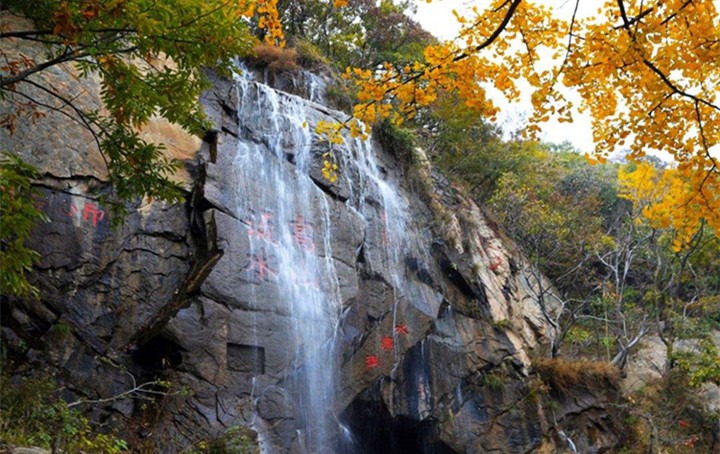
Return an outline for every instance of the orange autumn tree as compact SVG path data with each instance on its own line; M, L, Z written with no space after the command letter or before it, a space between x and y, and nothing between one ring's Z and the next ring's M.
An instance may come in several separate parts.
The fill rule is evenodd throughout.
M692 203L679 203L671 201L686 201L688 186L683 172L673 168L660 170L645 162L641 162L632 170L620 169L618 176L620 187L619 197L630 200L633 204L642 214L652 228L661 229L671 228L675 233L672 246L675 251L680 251L690 244L696 232L701 228L702 223L711 216L698 217L694 211L698 208ZM689 195L701 197L700 193Z
M524 81L531 86L533 110L524 134L532 139L540 130L540 124L554 118L561 122L572 122L574 107L564 94L572 90L580 95L579 111L589 113L592 119L595 150L590 162L604 162L609 154L623 147L630 147L629 160L638 160L650 151L669 153L675 160L672 189L652 201L652 207L643 211L648 217L678 229L680 245L691 236L703 220L720 235L720 172L717 155L720 141L720 19L713 0L672 0L668 1L612 0L600 6L596 16L580 19L576 18L580 0L575 1L575 12L570 22L557 19L546 7L522 0L493 0L487 9L473 8L468 15L455 14L462 28L454 41L426 47L423 61L402 68L387 64L377 69L348 69L345 76L355 82L359 92L352 119L344 125L320 124L319 131L336 135L341 126L348 126L353 135L365 136L368 126L388 117L397 124L415 116L420 109L431 105L441 91L451 92L492 121L497 117L498 109L488 94L488 89L498 90L509 102L520 99L519 81Z

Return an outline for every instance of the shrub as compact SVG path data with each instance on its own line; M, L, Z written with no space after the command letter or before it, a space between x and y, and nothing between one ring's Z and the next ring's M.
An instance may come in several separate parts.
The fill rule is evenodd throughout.
M128 450L126 442L112 434L99 433L80 412L70 409L66 403L56 395L58 387L54 380L47 377L32 378L24 377L18 380L10 380L6 373L0 379L0 438L10 444L15 445L36 446L49 449L54 448L67 453L104 454L116 454Z
M609 363L584 360L573 361L557 358L539 358L534 361L533 366L543 381L559 393L566 393L577 387L592 389L600 387L608 387L617 388L620 376L618 368Z
M338 110L348 113L352 112L353 107L356 100L352 87L345 81L336 79L334 82L328 85L326 90L325 97L329 105Z
M239 426L234 426L219 436L211 440L205 440L198 443L192 448L189 454L260 454L259 445L257 439L257 435L249 429Z
M320 71L330 70L330 63L319 48L308 40L302 39L297 39L293 41L293 47L297 53L297 61L304 69Z
M386 119L374 127L374 135L385 150L390 152L409 163L413 163L414 151L417 141L415 134L412 130L397 125Z
M711 339L707 338L700 341L697 352L678 352L673 355L680 369L688 374L689 382L690 386L697 387L706 382L713 382L720 385L720 355L717 348L714 344Z
M254 66L267 69L274 72L296 72L299 68L297 60L298 56L297 52L293 49L282 48L267 44L258 44L253 49L253 56L249 58L249 62Z

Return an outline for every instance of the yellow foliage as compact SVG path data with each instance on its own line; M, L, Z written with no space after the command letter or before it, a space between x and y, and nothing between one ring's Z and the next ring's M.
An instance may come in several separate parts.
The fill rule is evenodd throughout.
M716 231L720 233L720 212L717 208L718 186L716 173L704 173L709 177L704 181L694 181L693 174L679 169L669 169L658 171L647 163L641 163L632 171L622 170L618 173L621 189L620 197L631 200L653 227L662 228L672 227L676 233L673 245L676 250L680 250L688 244L699 227L702 219Z
M630 160L638 160L650 149L666 152L674 157L677 167L649 180L638 174L627 180L628 197L635 193L653 198L642 211L652 223L678 229L677 248L686 243L704 219L720 235L720 167L710 150L720 145L720 107L717 103L720 80L720 21L714 0L670 0L654 4L637 0L610 0L601 5L597 16L565 22L554 17L548 8L531 2L516 0L493 0L486 10L473 9L468 18L454 11L461 28L457 40L429 46L424 51L424 60L401 68L386 64L379 70L347 69L345 76L357 85L359 103L354 110L354 118L368 126L387 117L399 123L435 101L440 91L453 92L492 121L499 111L487 94L487 87L494 87L509 101L519 100L518 81L525 81L531 86L533 111L524 135L533 138L540 130L539 124L554 118L561 122L572 122L573 104L556 88L560 83L581 95L580 111L591 114L595 151L589 162L605 162L611 152L630 147ZM640 187L640 181L657 186L651 191Z
M258 28L266 30L264 39L267 44L274 45L282 48L286 46L285 38L277 7L277 0L238 0L236 11L238 16L247 18L251 18L257 15L258 19Z
M340 123L333 122L333 123L323 121L319 121L316 125L315 132L327 140L332 144L337 144L339 145L343 143L342 131L344 127L344 124Z

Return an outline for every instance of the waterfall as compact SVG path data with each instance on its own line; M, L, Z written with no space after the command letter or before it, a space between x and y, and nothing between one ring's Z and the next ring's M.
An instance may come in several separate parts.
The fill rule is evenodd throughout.
M244 70L236 79L237 117L239 137L236 156L231 168L225 169L235 182L235 210L240 220L240 235L247 238L247 260L241 272L256 284L249 292L266 293L266 286L275 285L284 310L292 320L292 369L283 386L292 388L296 415L299 420L297 435L299 450L304 453L325 452L339 437L352 444L353 437L348 428L339 423L335 414L334 397L339 371L336 362L337 333L343 304L332 253L331 226L329 199L312 178L317 141L312 131L318 116L312 117L307 101L275 90L248 77ZM393 291L392 325L383 338L392 338L393 364L391 375L395 374L400 358L396 344L405 322L397 319L398 302L404 299L423 306L424 295L406 277L406 261L411 255L420 266L428 260L428 243L411 228L409 204L395 183L387 179L377 161L372 141L346 138L346 144L335 150L348 191L347 208L363 220L367 240L371 245L365 253L378 255L368 263L383 267L375 271L385 276ZM413 382L418 384L418 415L427 408L429 385L422 363ZM253 387L253 394L260 396L265 390ZM253 310L267 310L257 305Z
M326 91L326 84L322 79L315 74L304 69L302 72L303 82L306 86L307 96L310 101L319 103L323 103Z
M570 451L574 453L578 453L575 443L572 440L563 430L560 430L559 433L560 437L566 442Z
M236 172L237 189L236 210L241 219L243 234L249 237L249 249L244 272L261 285L269 281L276 285L293 322L294 354L291 382L297 394L297 407L302 413L305 430L300 436L307 452L314 452L327 443L329 421L333 420L332 409L333 380L336 376L331 347L341 305L336 274L331 258L330 221L328 203L324 195L311 180L308 174L311 157L310 148L312 136L301 100L285 96L281 97L271 88L240 77L236 82L238 121L240 126L247 124L260 124L264 126L261 135L240 140L233 168L226 171Z

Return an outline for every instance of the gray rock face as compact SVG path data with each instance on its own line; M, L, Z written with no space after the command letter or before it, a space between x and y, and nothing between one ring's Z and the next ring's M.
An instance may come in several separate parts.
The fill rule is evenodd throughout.
M201 100L217 132L194 150L180 150L189 156L196 187L185 206L166 206L156 202L134 206L123 227L112 229L110 209L96 205L87 176L102 181L102 164L81 158L91 152L88 142L74 142L83 133L63 124L63 133L73 138L57 157L31 145L32 134L5 138L41 156L50 173L39 182L50 223L38 226L30 244L43 256L32 276L44 295L40 302L14 301L2 336L34 338L28 354L35 366L59 370L70 395L97 398L115 395L131 387L132 376L139 381L162 377L193 392L188 396L168 396L162 403L164 414L151 436L177 442L158 445L158 452L176 452L177 447L215 436L238 424L256 430L263 453L350 453L423 452L443 453L530 452L552 444L550 418L532 395L529 377L530 353L546 344L549 331L534 300L526 261L477 205L425 173L447 215L440 223L424 197L402 186L405 169L389 149L349 139L332 149L311 130L317 122L343 119L340 113L251 81L229 81L212 75L214 86ZM129 400L93 411L97 419L115 418L115 425L129 431L129 420L143 416L138 401ZM332 184L320 172L328 150L333 153L343 174ZM574 413L593 408L593 400L577 401ZM59 325L70 326L70 334L59 340Z

